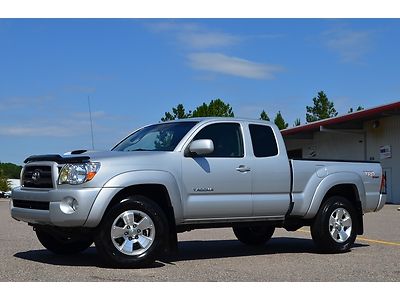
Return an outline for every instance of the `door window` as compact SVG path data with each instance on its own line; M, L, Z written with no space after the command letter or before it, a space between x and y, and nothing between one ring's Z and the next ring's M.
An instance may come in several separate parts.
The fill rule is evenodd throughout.
M249 126L252 143L254 155L257 157L267 157L274 156L278 154L278 150L276 140L273 132L271 127L268 126L251 124Z
M214 151L210 154L204 156L208 157L243 157L244 155L242 134L241 133L241 126L237 123L217 123L205 127L195 136L193 140L206 139L211 139L214 144Z

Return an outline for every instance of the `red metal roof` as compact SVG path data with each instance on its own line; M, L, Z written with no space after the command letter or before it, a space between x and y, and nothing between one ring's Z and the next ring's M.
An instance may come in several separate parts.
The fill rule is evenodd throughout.
M321 120L287 129L281 131L284 136L292 135L303 132L319 130L320 126L325 126L334 125L347 122L366 119L371 119L375 118L382 117L382 113L394 111L400 111L400 102L396 102L384 105L351 113L344 115L327 119Z

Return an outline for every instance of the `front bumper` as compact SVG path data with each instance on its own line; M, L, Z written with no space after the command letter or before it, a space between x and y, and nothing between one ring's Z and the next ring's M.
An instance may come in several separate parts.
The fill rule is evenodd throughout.
M51 225L65 227L74 227L83 226L87 219L93 204L102 188L63 189L54 189L50 190L34 189L20 187L14 189L11 196L12 200L10 204L11 216L17 220L35 224ZM72 208L71 203L74 203L74 209Z

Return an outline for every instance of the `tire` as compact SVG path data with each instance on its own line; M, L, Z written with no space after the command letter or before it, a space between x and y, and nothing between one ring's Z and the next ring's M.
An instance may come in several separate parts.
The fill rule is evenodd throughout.
M262 245L266 243L266 242L270 240L275 230L275 227L271 226L262 225L258 226L238 227L234 226L233 231L238 240L243 243L249 245Z
M106 214L95 237L95 243L98 253L107 265L122 268L140 268L149 266L156 260L158 255L165 245L168 234L168 223L165 215L161 208L153 201L143 196L132 196L125 199L123 199Z
M312 238L321 251L327 253L341 253L349 251L353 245L357 236L357 227L358 223L356 210L350 201L343 197L339 196L332 196L324 203L322 205L311 227L311 232Z
M71 239L67 238L68 237L60 238L56 237L48 232L39 228L35 228L36 235L41 244L48 250L56 254L67 255L79 253L85 250L90 247L93 242L93 240L85 238L79 239L75 238Z

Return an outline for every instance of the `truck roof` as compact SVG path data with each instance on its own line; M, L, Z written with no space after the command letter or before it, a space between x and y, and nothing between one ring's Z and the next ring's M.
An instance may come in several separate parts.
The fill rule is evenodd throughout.
M175 119L176 120L167 121L164 123L181 122L191 122L196 121L194 122L223 121L230 121L247 122L264 123L273 124L272 122L258 119L246 118L226 117L195 117L195 118Z

